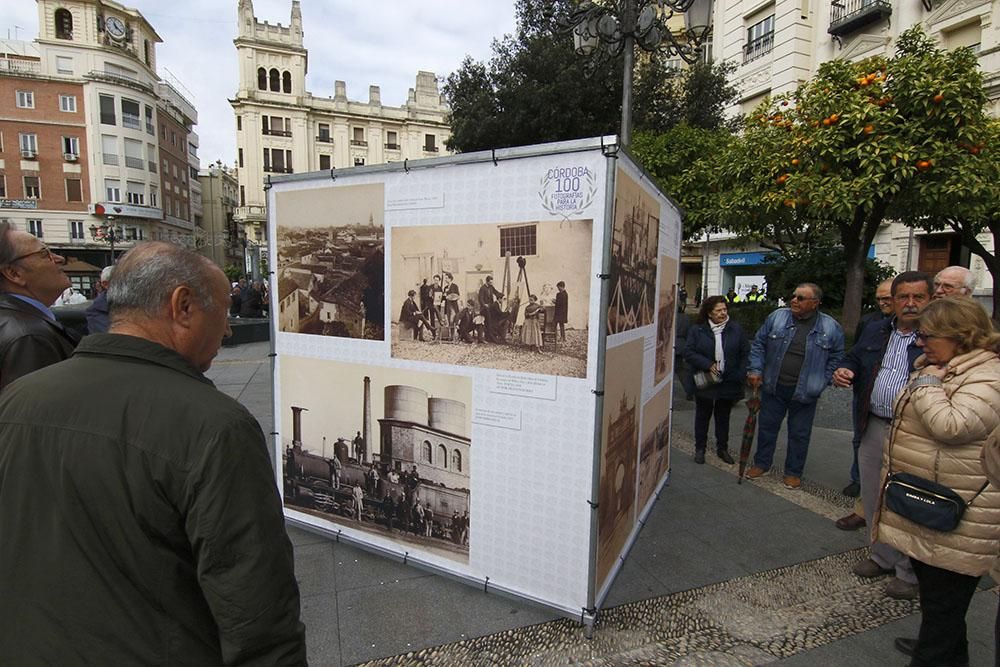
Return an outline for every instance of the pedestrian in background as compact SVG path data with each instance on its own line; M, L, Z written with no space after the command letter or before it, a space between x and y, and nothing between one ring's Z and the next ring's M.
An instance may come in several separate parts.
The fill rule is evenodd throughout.
M831 317L818 311L822 298L822 290L815 283L802 283L796 287L788 308L780 308L771 313L757 332L751 346L748 381L752 387L762 387L761 404L758 425L758 443L753 465L745 476L750 480L764 475L771 467L779 430L787 414L787 449L784 468L784 483L787 488L798 490L806 461L817 400L828 385L843 356L844 336L841 326Z
M937 299L954 296L971 296L975 286L975 276L969 269L959 266L949 266L937 273L934 278L934 288L933 299Z
M917 341L917 320L922 310L930 301L932 286L930 275L922 272L910 271L899 274L893 281L890 288L894 306L894 317L888 320L875 320L869 323L832 377L834 385L840 387L851 386L862 399L856 403L854 422L862 433L858 454L862 510L837 520L837 527L846 530L873 525L881 488L882 452L890 433L894 401L906 385L916 360L922 353ZM871 547L869 557L855 564L852 569L855 575L866 578L894 575L885 588L886 595L898 599L915 599L917 595L917 581L909 558L890 546L873 540L873 528L870 532Z
M891 473L908 473L952 488L968 505L957 527L948 532L925 527L889 509L883 492L875 538L910 556L919 585L921 624L917 639L897 638L896 648L912 656L911 667L969 664L965 617L981 576L989 571L1000 552L1000 490L989 486L980 462L985 446L994 446L1000 437L1000 339L984 309L969 297L955 297L932 301L920 314L916 339L924 354L915 362L916 370L902 394L896 399L892 432L883 455L883 485Z
M85 311L85 315L87 323L88 333L106 333L110 327L110 319L107 298L107 292L114 269L114 266L107 266L102 269L99 282L100 289L99 293Z
M743 397L750 345L741 327L729 317L726 301L723 296L711 296L704 300L700 309L697 322L688 332L684 355L684 359L692 371L706 373L714 379L712 383L695 390L695 463L704 464L710 420L715 419L716 452L719 458L728 464L733 464L734 460L728 450L730 417L732 406Z
M684 352L686 348L687 337L692 325L690 318L686 313L678 312L675 316L675 338L674 342L675 372L685 392L685 400L694 401L695 385L690 368L684 359Z
M684 286L683 285L679 287L677 298L678 308L678 312L683 312L686 310L688 294Z
M219 391L204 376L229 330L227 312L230 284L212 261L168 242L138 244L121 259L109 289L111 333L87 336L70 359L37 371L9 387L0 399L0 620L0 665L49 664L220 664L304 665L306 652L293 557L265 438L256 419L239 402ZM89 397L100 397L100 409L95 410Z

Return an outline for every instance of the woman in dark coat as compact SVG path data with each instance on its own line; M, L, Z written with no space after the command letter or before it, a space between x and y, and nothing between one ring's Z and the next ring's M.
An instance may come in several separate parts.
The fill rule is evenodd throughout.
M750 344L741 327L729 318L726 298L722 296L711 296L703 301L700 308L697 324L689 329L684 357L692 373L705 372L718 379L717 383L695 390L695 463L704 464L709 424L714 414L715 420L716 450L719 458L728 464L735 463L728 450L730 412L734 403L743 397L744 387L750 349Z

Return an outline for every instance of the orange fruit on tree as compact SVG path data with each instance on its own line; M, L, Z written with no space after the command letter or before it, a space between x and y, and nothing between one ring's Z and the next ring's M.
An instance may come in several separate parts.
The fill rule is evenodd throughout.
M868 135L873 133L874 131L874 126L871 124L867 124L869 125L864 126L863 130L864 134Z
M789 176L788 174L781 174L776 180L776 184L780 185L784 184L787 180Z
M800 160L797 158L795 158L791 160L792 167L793 166L797 166L800 164Z
M916 164L917 169L922 172L926 172L933 166L933 162L930 160L919 160Z
M831 120L831 125L832 123L836 123L838 122L840 117L838 114L834 113L829 118L830 122Z
M944 95L941 93L937 93L932 99L932 101L936 104L940 104L944 99Z
M783 203L784 205L785 206L790 208L795 206L795 202L796 203L794 199L785 199Z
M822 122L823 125L826 126L830 126L831 124L831 119L829 118L824 118Z

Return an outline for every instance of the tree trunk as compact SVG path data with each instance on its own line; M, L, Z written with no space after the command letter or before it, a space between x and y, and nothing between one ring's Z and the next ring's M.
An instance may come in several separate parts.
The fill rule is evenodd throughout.
M853 243L844 245L846 268L844 300L841 323L845 332L854 332L861 315L867 250L870 245L855 239Z
M968 226L959 221L949 222L952 229L960 234L963 244L974 254L981 258L992 276L992 318L995 324L996 328L1000 329L1000 259L997 254L1000 250L1000 219L992 219L987 226L992 235L994 252L989 253Z

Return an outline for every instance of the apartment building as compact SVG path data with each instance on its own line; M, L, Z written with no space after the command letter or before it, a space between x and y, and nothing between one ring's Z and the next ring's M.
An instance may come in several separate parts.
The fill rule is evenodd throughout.
M263 243L266 218L264 184L268 175L314 171L437 156L448 152L443 146L451 133L446 121L447 108L438 89L435 73L419 71L406 103L399 107L382 105L380 86L369 86L367 102L349 100L344 81L336 81L333 96L315 96L305 88L309 54L303 46L303 23L299 0L293 0L289 26L257 21L251 0L239 0L236 46L239 63L238 91L230 102L235 112L238 150L239 202L236 219L245 226L248 243Z
M241 226L237 224L234 216L238 201L238 182L236 172L218 163L198 172L202 201L202 223L199 227L202 231L195 242L199 253L210 259L222 268L235 264L243 271L250 273L250 269L244 265L246 240Z
M741 96L730 112L748 113L768 96L792 91L801 83L814 75L822 62L837 58L859 60L879 54L892 55L898 35L918 23L945 48L970 47L978 54L994 115L1000 115L1000 34L993 28L1000 20L1000 3L982 0L729 0L715 4L714 14L713 58L733 62L738 66L733 78ZM886 221L875 238L872 256L900 270L917 269L933 272L952 264L968 266L977 277L977 296L991 295L992 280L980 259L971 255L954 234L913 232L901 224ZM690 294L699 285L707 286L707 294L725 293L729 288L759 281L765 249L743 246L732 235L717 234L686 245L683 259L682 280ZM984 235L981 240L991 249L992 240Z
M0 194L0 216L45 240L52 248L74 259L72 278L85 292L101 267L111 261L109 230L114 230L116 255L138 240L163 238L193 245L192 217L173 219L164 215L160 124L184 131L178 159L185 169L185 181L189 173L187 141L197 117L193 107L157 75L156 46L162 40L140 12L109 0L36 0L40 29L35 41L0 41ZM191 197L177 192L181 202Z

